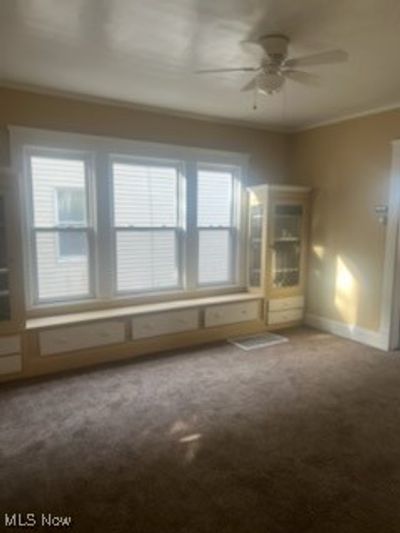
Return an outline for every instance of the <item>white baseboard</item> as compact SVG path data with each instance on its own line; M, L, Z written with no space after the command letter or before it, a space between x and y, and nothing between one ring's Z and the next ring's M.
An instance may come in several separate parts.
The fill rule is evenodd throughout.
M350 325L343 322L333 320L320 316L312 314L305 314L305 324L318 329L358 342L386 351L388 350L388 336L383 332L370 330L353 325Z

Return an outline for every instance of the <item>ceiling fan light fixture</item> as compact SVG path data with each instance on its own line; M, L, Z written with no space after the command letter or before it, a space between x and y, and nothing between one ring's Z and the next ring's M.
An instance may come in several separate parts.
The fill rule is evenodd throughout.
M218 69L196 71L199 73L238 72L253 72L258 73L240 90L244 92L254 91L254 94L262 93L268 95L272 95L279 92L283 87L286 79L311 87L318 87L320 78L313 73L297 69L303 67L320 65L343 62L348 60L348 53L343 50L337 49L319 52L303 57L288 58L288 52L289 38L281 34L268 34L262 36L255 41L265 51L262 59L258 66L246 67L230 67Z
M270 95L279 92L282 88L284 84L285 80L281 74L277 73L267 73L259 77L258 84L258 89L259 91Z

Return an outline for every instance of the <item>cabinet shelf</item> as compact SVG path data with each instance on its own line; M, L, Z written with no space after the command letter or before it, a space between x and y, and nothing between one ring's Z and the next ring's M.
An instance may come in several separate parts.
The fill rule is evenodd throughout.
M274 239L274 243L280 244L287 243L298 243L300 242L300 238L296 237L287 237L283 238L280 238Z

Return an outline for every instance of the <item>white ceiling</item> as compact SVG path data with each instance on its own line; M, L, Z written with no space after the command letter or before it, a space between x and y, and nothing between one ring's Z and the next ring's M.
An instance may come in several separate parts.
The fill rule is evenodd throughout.
M382 107L395 106L400 100L400 0L0 0L0 29L2 54L0 68L0 82L107 98L141 106L161 108L188 114L222 118L267 127L298 128ZM251 93L241 93L239 89L251 78L251 74L236 73L200 76L193 73L194 69L257 65L261 57L257 47L240 45L240 41L270 32L284 33L291 38L290 56L298 56L334 48L345 49L350 55L349 63L306 68L322 77L319 88L305 88L293 81L288 81L282 94L259 97L259 109L252 111L253 97Z

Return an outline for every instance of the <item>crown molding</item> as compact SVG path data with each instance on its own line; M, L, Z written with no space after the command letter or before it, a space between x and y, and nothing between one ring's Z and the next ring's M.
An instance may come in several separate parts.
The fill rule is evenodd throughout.
M295 134L360 118L395 110L400 110L400 101L384 106L376 107L361 111L341 115L320 121L312 122L299 126L286 126L281 124L271 123L262 123L245 120L216 116L149 105L82 93L40 86L32 84L21 83L0 79L0 88L29 92L35 94L54 97L65 98L70 100L128 109L162 115L169 117L195 120L225 126L232 126L270 133L291 134Z
M262 123L224 117L215 116L187 111L181 111L173 109L154 106L87 94L39 86L31 84L13 82L6 80L0 80L0 88L28 92L35 94L53 97L65 98L71 100L89 103L128 109L164 115L170 117L195 120L225 126L233 126L272 133L279 133L283 134L291 132L293 129L276 124L268 123L262 124Z
M372 108L371 109L343 115L337 117L318 122L312 123L292 129L289 133L298 133L311 130L318 128L337 124L351 120L365 117L382 113L395 110L400 110L400 101L389 105Z

